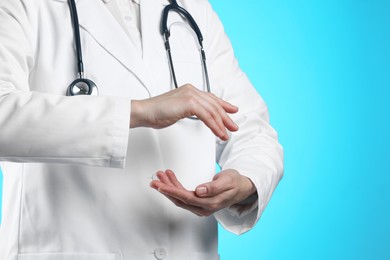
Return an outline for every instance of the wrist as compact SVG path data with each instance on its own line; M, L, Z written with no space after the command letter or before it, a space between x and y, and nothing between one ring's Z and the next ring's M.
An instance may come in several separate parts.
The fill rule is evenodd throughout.
M130 128L134 128L143 126L142 123L142 108L141 101L139 100L131 100L131 104L130 123Z
M241 175L241 176L243 180L244 186L244 190L246 191L246 195L245 198L247 198L253 196L257 191L256 187L252 181L251 180L251 179L245 176Z

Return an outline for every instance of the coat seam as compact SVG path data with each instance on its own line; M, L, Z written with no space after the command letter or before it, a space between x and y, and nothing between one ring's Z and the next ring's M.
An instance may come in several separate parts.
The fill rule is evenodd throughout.
M25 164L22 164L22 170L21 174L22 174L21 178L20 191L19 210L18 228L17 246L17 253L19 256L20 251L20 247L21 241L20 242L21 234L22 209L23 197L24 182ZM17 255L17 259L19 259L19 258Z

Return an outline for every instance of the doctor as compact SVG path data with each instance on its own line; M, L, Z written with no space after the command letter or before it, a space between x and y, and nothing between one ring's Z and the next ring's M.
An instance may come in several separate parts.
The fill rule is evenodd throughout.
M238 235L251 229L259 219L283 173L283 151L277 140L277 134L269 124L267 108L239 67L228 39L218 18L206 0L181 0L177 3L191 14L203 35L203 44L207 59L208 78L199 55L199 44L196 33L180 13L170 11L167 23L170 31L170 47L172 62L166 52L164 38L160 31L162 11L170 3L166 0L76 0L79 26L75 26L67 0L0 0L0 160L4 176L3 217L0 233L0 260L76 260L191 259L208 260L219 259L217 248L217 221L226 229ZM66 96L68 86L78 75L75 35L76 28L80 29L80 40L84 66L83 76L98 86L99 96L80 95ZM215 176L215 161L223 170ZM170 64L174 64L175 80L173 75Z

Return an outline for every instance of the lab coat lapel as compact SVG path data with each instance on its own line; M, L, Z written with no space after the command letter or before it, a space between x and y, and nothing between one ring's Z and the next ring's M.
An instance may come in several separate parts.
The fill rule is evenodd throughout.
M169 0L140 0L140 8L141 23L142 37L143 59L144 61L150 69L154 73L151 79L155 86L159 87L162 84L166 83L156 82L161 79L160 75L164 74L166 77L170 78L169 66L168 63L162 35L160 29L162 13L165 6L169 4ZM159 90L154 88L154 94L158 94Z
M141 22L143 54L145 60L149 60L157 54L165 51L164 46L163 38L160 31L160 27L162 14L164 7L169 4L168 0L140 0L141 12Z
M147 67L143 60L141 55L124 31L109 11L102 1L90 0L79 0L77 3L78 12L80 27L87 31L100 45L125 67L136 76L150 94L150 76L149 78Z

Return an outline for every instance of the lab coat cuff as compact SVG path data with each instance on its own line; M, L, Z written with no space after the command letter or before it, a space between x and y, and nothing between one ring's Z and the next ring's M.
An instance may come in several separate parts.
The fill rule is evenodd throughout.
M121 99L116 100L116 106L114 112L112 130L112 147L111 158L109 163L109 167L120 168L124 168L125 166L126 156L128 143L129 133L129 127L131 108L129 99Z
M241 218L246 216L258 208L258 197L257 193L254 193L254 194L250 196L246 199L243 201L233 205L227 208L229 214L235 217Z
M224 229L237 235L240 235L252 229L256 224L260 218L266 206L269 199L268 189L266 189L267 179L268 174L263 171L269 171L267 168L263 169L257 170L257 173L249 172L241 170L236 167L235 169L242 175L249 178L255 186L258 194L248 198L248 200L232 206L233 207L226 208L215 213L214 216ZM264 174L258 174L259 171Z

